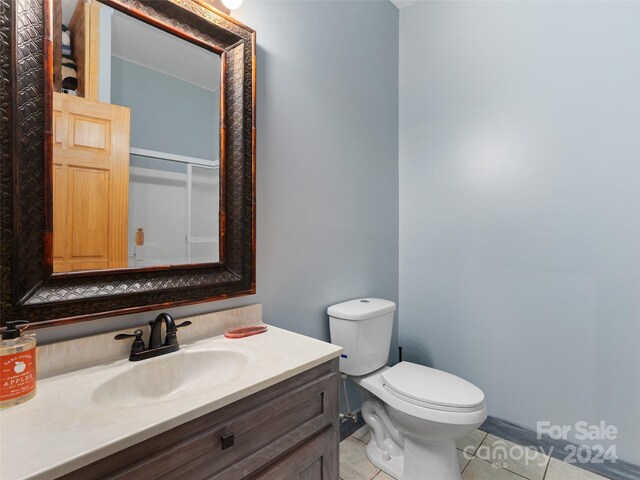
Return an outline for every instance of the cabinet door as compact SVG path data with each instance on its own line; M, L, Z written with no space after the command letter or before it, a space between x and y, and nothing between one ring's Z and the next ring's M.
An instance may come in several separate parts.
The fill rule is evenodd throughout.
M339 473L338 430L335 426L331 426L289 454L272 466L256 476L251 480L270 480L277 479L300 480L338 480Z
M127 266L127 241L128 217L130 112L128 108L94 101L54 92L53 216L53 244L54 272L64 272L90 269L123 268Z

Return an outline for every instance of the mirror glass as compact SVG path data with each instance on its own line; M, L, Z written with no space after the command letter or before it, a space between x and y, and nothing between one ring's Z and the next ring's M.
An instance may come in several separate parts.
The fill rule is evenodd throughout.
M53 254L54 272L148 267L215 262L219 261L220 58L217 54L93 0L54 0L53 197Z

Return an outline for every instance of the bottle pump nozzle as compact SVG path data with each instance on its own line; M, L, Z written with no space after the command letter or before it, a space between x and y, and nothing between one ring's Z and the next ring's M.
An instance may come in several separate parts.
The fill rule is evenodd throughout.
M2 332L2 340L6 340L13 339L17 338L21 336L21 332L20 327L29 323L27 320L8 320Z

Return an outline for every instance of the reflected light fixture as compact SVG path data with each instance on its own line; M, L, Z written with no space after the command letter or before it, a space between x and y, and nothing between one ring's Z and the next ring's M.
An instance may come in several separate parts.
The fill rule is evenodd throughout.
M232 10L238 9L241 5L243 1L244 0L222 0L223 5L229 9Z

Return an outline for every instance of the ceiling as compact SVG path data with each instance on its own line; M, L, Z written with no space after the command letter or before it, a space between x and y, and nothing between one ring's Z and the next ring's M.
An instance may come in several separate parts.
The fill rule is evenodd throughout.
M116 56L140 65L168 74L212 91L218 90L220 75L220 57L216 54L179 38L118 11L114 11L112 18L112 55Z
M72 16L74 10L78 0L60 0L62 12L62 23L68 26Z
M411 5L417 1L418 0L391 0L392 3L399 9L401 9Z

